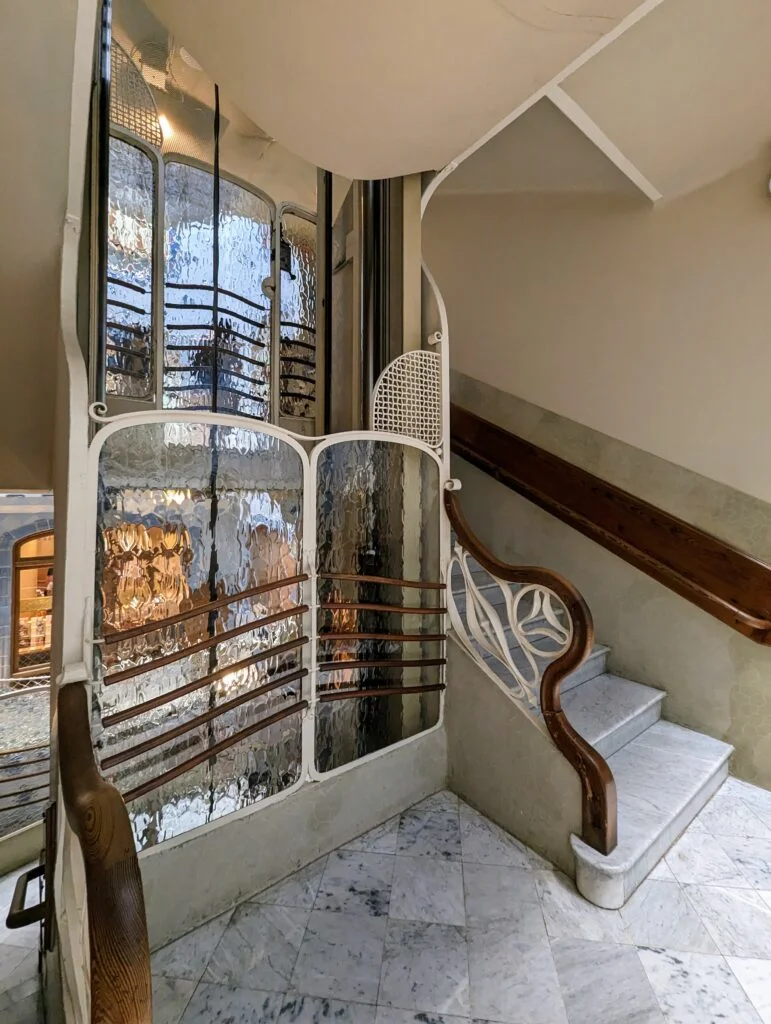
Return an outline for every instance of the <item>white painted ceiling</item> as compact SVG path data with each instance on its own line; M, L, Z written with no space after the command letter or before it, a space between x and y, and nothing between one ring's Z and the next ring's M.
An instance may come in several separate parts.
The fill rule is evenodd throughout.
M378 178L440 168L475 142L538 89L616 26L638 6L639 0L561 0L560 6L534 0L247 0L150 0L150 8L250 119L293 152L310 162L350 178Z

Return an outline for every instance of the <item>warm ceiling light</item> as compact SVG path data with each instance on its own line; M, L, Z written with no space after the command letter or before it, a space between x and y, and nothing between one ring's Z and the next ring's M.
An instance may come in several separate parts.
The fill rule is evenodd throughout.
M181 58L188 66L197 71L201 71L202 69L201 65L196 61L185 47L180 47L179 54Z
M172 131L170 122L165 114L159 114L159 122L163 138L165 140L170 136Z

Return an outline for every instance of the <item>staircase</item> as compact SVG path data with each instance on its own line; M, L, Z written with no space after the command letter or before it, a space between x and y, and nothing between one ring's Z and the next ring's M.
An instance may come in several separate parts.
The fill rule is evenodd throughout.
M572 835L578 889L591 903L613 910L623 905L727 778L732 746L661 719L665 692L607 672L608 647L596 645L588 659L561 684L563 710L574 728L606 759L616 781L618 800L618 847L607 857L597 852ZM500 611L501 622L506 622L503 593L482 567L470 559L475 585L490 604ZM513 688L514 679L502 662L478 648L487 665L504 684ZM452 590L459 610L465 618L465 596L459 574L452 577ZM506 631L514 663L525 666L526 661L509 627ZM530 708L531 714L540 717L539 708Z

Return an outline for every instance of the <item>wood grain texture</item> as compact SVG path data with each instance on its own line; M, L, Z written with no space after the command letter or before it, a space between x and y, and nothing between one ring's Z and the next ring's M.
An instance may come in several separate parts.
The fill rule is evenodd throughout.
M736 631L762 645L771 645L771 566L692 525L526 441L516 435L454 404L451 408L451 450L535 504L593 540Z
M561 682L588 657L594 645L594 632L591 614L583 598L573 585L558 574L544 568L512 565L501 561L488 551L470 528L461 509L456 492L447 489L444 496L445 509L461 546L488 572L504 582L543 587L553 592L565 607L572 625L570 645L563 654L548 665L541 680L540 702L545 724L554 743L578 774L582 789L582 838L585 843L606 856L617 846L617 796L614 778L606 761L570 724L561 705Z
M88 693L85 683L76 682L61 687L57 696L60 776L68 821L79 841L84 859L88 913L90 958L91 1024L152 1024L152 996L149 945L142 883L133 835L125 805L117 789L101 776L93 754Z

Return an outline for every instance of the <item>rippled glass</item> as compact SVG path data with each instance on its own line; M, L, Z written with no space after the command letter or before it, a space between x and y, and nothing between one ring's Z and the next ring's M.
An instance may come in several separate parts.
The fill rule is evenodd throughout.
M281 365L281 414L286 416L315 418L316 374L316 223L295 213L285 213L281 220L281 237L282 247L280 303L281 339L280 343Z
M117 138L111 138L109 148L109 168L105 350L106 391L108 395L139 399L153 398L152 294L152 273L155 173L151 158L137 147Z
M200 824L285 788L298 779L301 756L300 716L297 712L206 757L206 752L301 700L302 645L301 585L263 588L301 573L303 461L292 445L255 429L180 423L152 423L126 427L107 438L100 455L96 635L103 637L94 687L95 739L103 770L127 796L140 847ZM181 768L180 776L164 782L164 774Z
M164 407L169 408L208 409L265 419L269 418L271 302L262 292L262 282L270 276L272 219L269 205L256 194L228 180L220 180L217 288L215 293L214 238L214 177L210 172L185 163L169 162L166 167Z
M443 659L443 591L435 586L440 580L439 535L439 469L430 454L400 443L370 438L337 442L320 452L317 477L317 537L319 661L318 693L321 698L316 723L316 764L322 772L380 749L432 726L439 718L438 692L348 698L324 702L324 695L440 684L443 666L429 663ZM334 578L347 575L378 577L372 580Z

